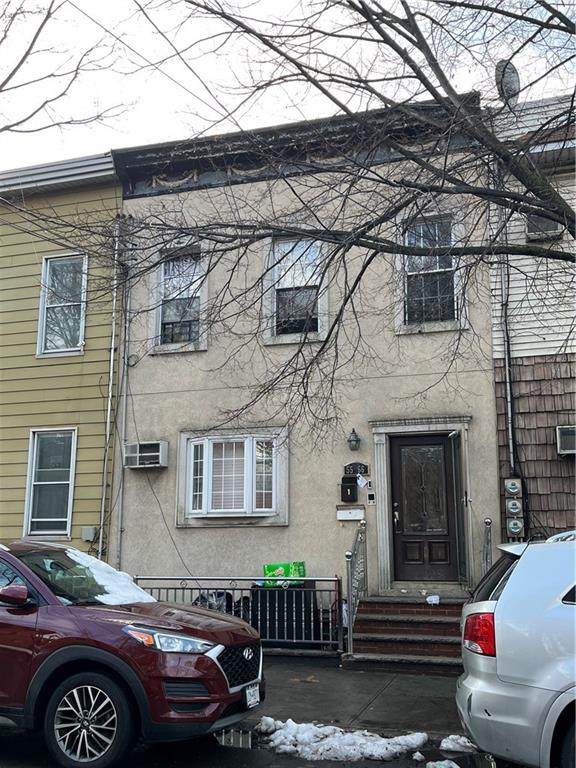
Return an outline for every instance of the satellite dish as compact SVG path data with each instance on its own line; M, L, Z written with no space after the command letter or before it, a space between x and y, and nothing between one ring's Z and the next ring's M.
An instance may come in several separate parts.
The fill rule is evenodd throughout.
M520 78L517 70L513 63L509 60L501 60L496 64L495 73L496 84L500 98L512 110L517 103L520 90Z

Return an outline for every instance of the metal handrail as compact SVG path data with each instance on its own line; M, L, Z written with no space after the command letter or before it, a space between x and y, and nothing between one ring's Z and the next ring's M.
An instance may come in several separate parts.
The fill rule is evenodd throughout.
M492 519L487 516L484 520L484 537L482 559L483 573L485 574L492 566Z
M347 647L349 655L353 653L353 628L357 610L360 599L367 594L367 556L366 533L366 521L363 520L358 524L352 550L345 552L347 579L347 614L346 618L347 632Z

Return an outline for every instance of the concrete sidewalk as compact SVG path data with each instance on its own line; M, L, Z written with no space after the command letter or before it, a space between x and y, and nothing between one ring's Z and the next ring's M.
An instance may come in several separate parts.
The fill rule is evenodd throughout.
M267 697L263 705L249 722L253 726L263 714L283 721L290 717L297 722L317 721L346 728L365 729L385 735L393 735L414 731L427 731L432 739L462 733L454 700L456 679L452 677L401 674L371 671L341 670L336 659L264 656L264 668L267 684Z

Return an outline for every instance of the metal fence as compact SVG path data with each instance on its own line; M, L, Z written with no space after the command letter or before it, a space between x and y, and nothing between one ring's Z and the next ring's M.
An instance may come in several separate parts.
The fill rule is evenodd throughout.
M341 578L337 576L329 578L304 578L266 577L266 586L261 577L183 577L141 576L134 580L155 598L162 601L209 608L242 618L258 630L264 646L276 648L297 648L328 652L343 651L343 622Z

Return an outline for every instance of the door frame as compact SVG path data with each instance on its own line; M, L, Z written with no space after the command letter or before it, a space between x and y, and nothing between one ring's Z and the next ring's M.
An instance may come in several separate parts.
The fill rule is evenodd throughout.
M462 436L462 446L461 459L466 517L463 528L464 541L458 543L465 556L466 583L469 587L474 569L472 538L473 522L470 501L471 495L469 466L468 431L472 416L439 416L424 418L408 418L377 420L370 421L374 440L374 457L376 488L376 521L378 568L378 592L382 593L394 587L394 564L392 514L392 484L390 454L390 438L427 434L449 434L454 431Z

